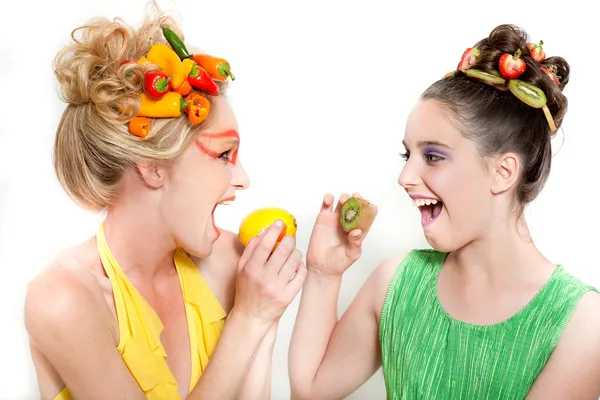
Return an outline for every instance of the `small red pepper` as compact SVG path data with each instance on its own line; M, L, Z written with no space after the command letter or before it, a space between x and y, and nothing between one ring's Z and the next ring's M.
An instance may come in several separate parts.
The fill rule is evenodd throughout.
M187 112L189 121L193 124L198 124L205 120L210 110L210 104L208 100L203 96L195 92L191 92L186 98L182 106L185 110Z
M192 68L187 78L188 81L195 89L203 91L211 95L215 95L215 96L219 94L219 87L213 80L206 70L199 65L195 64Z
M171 77L164 73L160 71L147 71L144 75L144 84L145 92L151 97L157 99L161 99L165 94L171 90Z

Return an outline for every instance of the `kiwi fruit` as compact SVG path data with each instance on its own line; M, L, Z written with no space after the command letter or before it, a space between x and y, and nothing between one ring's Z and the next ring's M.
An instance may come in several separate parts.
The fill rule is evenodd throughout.
M527 82L522 81L517 79L511 79L508 84L509 90L518 98L523 102L528 105L535 108L543 108L546 104L547 99L543 91L536 86Z
M340 215L340 223L344 231L349 232L355 229L359 229L363 231L367 231L373 223L378 211L377 206L362 198L351 197L342 204Z
M479 81L487 84L496 85L502 85L506 83L506 80L495 73L491 72L486 72L476 69L470 69L463 71L466 75Z

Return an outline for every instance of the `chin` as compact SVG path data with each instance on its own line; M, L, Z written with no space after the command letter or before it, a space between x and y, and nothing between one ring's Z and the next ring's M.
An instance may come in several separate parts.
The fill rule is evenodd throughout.
M457 240L457 234L446 227L440 226L435 227L431 226L424 229L424 234L425 238L431 247L437 251L441 252L448 253L458 250L466 244L461 241Z
M202 259L209 257L212 253L213 249L213 244L206 241L201 244L197 244L193 246L181 246L186 252L192 256Z
M178 245L185 251L192 256L199 258L205 258L211 255L214 245L216 235L210 236L206 231L196 232L197 233L190 232L191 234L184 237L179 237Z
M458 249L458 246L457 246L450 241L432 237L426 235L426 239L429 244L434 250L445 253L449 253Z

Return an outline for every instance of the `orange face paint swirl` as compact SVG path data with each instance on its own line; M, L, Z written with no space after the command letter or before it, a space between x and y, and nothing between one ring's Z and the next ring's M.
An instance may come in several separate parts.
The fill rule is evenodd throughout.
M207 140L210 142L216 140L224 145L235 144L235 148L233 152L232 156L229 162L235 165L237 161L239 142L240 141L238 131L231 129L223 132L217 133L205 133L201 134L199 138L194 142L199 149L209 156L215 158L219 158L223 152L216 151L208 147L208 146L203 142ZM222 139L231 139L227 141Z

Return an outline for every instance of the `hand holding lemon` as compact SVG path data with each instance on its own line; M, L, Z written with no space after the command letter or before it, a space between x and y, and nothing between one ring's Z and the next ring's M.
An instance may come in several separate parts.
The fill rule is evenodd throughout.
M297 228L297 222L295 218L291 213L284 209L275 207L266 207L255 210L246 216L241 222L239 230L238 237L244 246L247 246L251 239L260 233L264 229L268 227L277 220L281 220L284 224L284 226L274 248L275 249L285 235L295 236Z
M238 263L238 275L236 283L235 303L231 313L244 316L246 320L255 321L266 329L276 323L303 285L306 277L306 267L302 260L302 254L295 246L295 235L297 226L295 218L288 212L279 208L263 208L251 212L241 223L238 236L245 248Z

